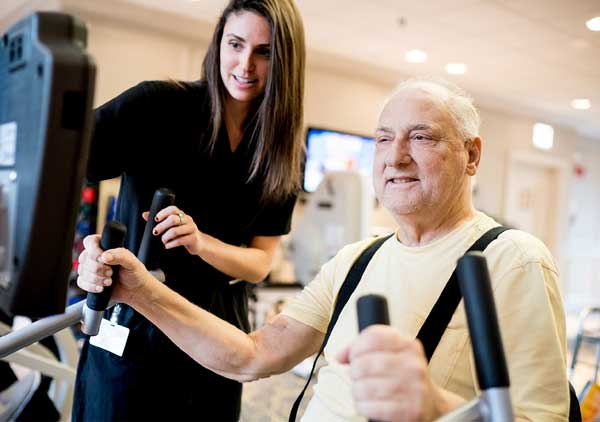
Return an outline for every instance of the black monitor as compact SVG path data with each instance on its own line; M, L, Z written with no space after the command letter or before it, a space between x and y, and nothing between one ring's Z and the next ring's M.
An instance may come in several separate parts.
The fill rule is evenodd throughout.
M306 155L304 167L303 188L305 192L314 192L327 171L354 170L361 172L371 180L375 144L373 138L348 132L314 127L308 127L306 134Z
M75 18L61 13L35 13L12 26L0 39L0 307L5 313L39 317L63 312L65 308L75 225L89 148L89 140L95 76L95 65L85 50L87 32L85 26Z

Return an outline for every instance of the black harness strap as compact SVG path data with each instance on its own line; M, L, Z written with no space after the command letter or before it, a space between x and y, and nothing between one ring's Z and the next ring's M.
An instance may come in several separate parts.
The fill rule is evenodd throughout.
M421 328L417 336L423 345L426 357L429 362L462 298L456 273L454 270L450 278ZM500 226L491 229L482 235L464 254L475 251L482 251L503 232L509 229L506 227Z

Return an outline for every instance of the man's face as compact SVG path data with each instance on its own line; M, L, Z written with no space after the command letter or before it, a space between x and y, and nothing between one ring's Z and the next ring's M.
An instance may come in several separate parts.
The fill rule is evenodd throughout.
M460 212L468 191L467 174L473 175L477 167L469 164L469 154L458 134L449 115L442 104L438 104L429 94L419 90L409 90L399 93L390 100L381 113L376 134L376 142L373 177L374 188L378 198L384 206L396 217L411 215L425 218L442 213Z

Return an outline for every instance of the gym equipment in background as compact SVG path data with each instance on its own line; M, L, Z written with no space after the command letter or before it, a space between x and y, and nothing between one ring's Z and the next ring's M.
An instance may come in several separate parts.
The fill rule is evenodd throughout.
M333 256L344 246L368 237L371 223L374 198L366 177L357 171L332 171L325 174L317 189L308 197L302 217L292 235L290 247L292 252L296 279L302 284L306 284L314 278L323 264Z
M598 374L600 366L600 331L598 327L598 319L600 315L600 307L586 307L580 312L578 320L578 328L574 343L573 353L569 369L569 377L571 381L573 377L577 363L580 358L581 347L584 343L595 346L595 352L594 369L591 378L587 380L584 386L579 393L578 397L581 404L581 412L584 420L594 420L600 413L600 386L598 383Z

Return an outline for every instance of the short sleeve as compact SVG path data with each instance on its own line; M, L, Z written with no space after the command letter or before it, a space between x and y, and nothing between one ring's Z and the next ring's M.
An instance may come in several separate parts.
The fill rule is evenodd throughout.
M127 171L127 167L138 160L143 159L139 154L145 149L143 144L145 130L148 120L148 99L146 94L148 82L144 82L132 87L96 109L94 113L94 123L88 165L87 178L91 181L98 181L120 176L123 172Z
M283 309L282 314L294 319L315 329L323 333L326 333L333 308L334 297L333 293L334 283L335 264L333 259L325 264L315 278Z
M275 236L284 235L290 232L291 226L291 220L294 207L298 196L294 194L280 202L266 205L264 209L260 212L254 225L254 236Z
M295 299L284 308L283 314L312 327L319 331L326 333L334 308L338 293L352 265L365 248L371 243L373 239L366 240L345 246L331 259L322 266L319 272L311 282L299 293Z

